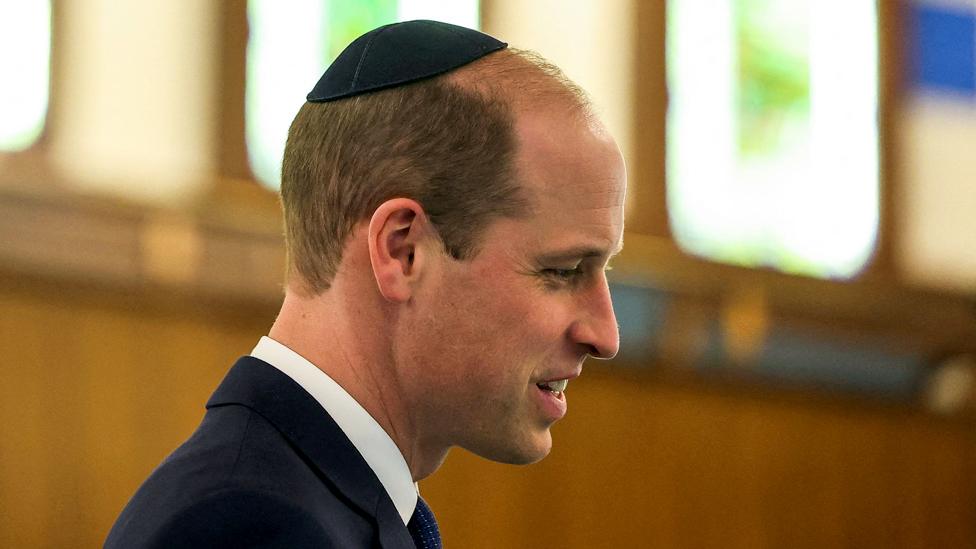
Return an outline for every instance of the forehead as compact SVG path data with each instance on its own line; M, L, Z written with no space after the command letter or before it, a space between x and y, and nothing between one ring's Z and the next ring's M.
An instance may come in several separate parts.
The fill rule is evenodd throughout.
M533 212L526 222L533 233L529 240L541 240L550 245L591 245L607 248L612 252L622 239L626 175L622 158L615 142L599 121L559 107L549 107L524 113L516 119L517 150L515 162L516 176L533 206Z

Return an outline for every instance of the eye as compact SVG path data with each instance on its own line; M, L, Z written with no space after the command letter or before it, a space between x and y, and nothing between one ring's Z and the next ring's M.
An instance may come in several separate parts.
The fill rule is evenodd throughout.
M584 273L581 265L578 265L571 269L554 269L556 268L544 269L540 272L546 276L561 281L573 281L581 277Z

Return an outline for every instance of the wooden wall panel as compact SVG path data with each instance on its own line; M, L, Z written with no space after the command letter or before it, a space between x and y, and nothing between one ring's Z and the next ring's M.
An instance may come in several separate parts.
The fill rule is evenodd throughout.
M550 457L537 465L518 467L491 463L459 450L453 451L442 470L422 483L422 491L437 512L448 547L479 548L665 547L672 548L976 547L976 474L972 426L965 421L939 419L909 408L843 399L819 398L638 375L593 362L569 390L570 416L554 428L555 449ZM246 353L271 323L275 311L263 306L198 302L186 295L173 297L163 289L122 292L0 277L0 465L0 547L98 547L127 499L158 462L195 428L207 398L236 356Z
M570 415L554 430L555 448L550 457L536 465L518 468L488 463L462 451L453 451L443 469L421 486L442 521L445 538L456 547L666 547L673 548L976 547L976 477L972 468L973 438L970 425L938 419L907 408L842 400L797 398L627 378L609 373L593 373L600 366L593 365L570 389Z
M117 514L139 484L170 451L191 433L203 414L205 401L236 357L248 351L273 320L273 311L229 307L229 312L166 295L120 295L111 291L68 288L58 285L5 279L0 287L0 351L4 357L0 372L0 547L99 547Z

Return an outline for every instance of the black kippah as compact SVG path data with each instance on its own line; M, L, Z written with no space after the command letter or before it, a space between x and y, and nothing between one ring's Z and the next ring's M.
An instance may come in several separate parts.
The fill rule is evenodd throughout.
M307 97L309 102L325 102L407 83L438 75L467 64L495 51L505 48L507 44L481 32L441 22L426 20L416 20L382 26L359 37L343 50L319 80Z

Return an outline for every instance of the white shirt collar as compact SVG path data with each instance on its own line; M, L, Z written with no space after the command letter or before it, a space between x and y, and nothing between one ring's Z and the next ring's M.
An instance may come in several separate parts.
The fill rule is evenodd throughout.
M262 337L250 355L279 369L302 387L323 407L358 450L384 487L392 500L404 523L408 522L414 511L418 497L417 488L402 453L388 434L360 404L329 376L305 358L284 345L268 337Z

